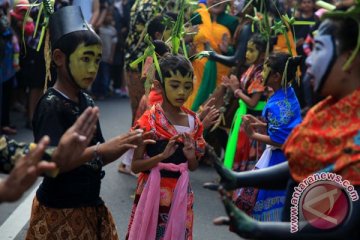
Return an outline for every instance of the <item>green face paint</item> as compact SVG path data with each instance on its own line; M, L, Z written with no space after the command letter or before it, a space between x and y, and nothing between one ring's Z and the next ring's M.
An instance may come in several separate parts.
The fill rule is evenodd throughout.
M256 46L253 42L249 41L247 45L246 58L246 64L250 65L255 63L258 59L260 54L256 47Z
M181 107L185 102L188 98L192 92L193 88L193 80L191 74L184 76L178 71L177 70L175 75L172 71L170 72L171 76L172 77L165 78L164 81L165 90L166 96L168 100L171 104L172 105L176 107Z
M102 54L102 48L100 44L92 45L88 46L84 46L82 42L70 56L69 61L69 66L70 72L73 78L76 83L80 88L85 89L89 87L93 82L95 80Z

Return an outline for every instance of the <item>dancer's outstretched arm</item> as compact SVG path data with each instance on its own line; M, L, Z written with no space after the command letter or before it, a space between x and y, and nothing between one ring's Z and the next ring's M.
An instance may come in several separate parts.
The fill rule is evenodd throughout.
M241 187L254 187L264 189L285 189L290 178L289 167L287 162L286 162L270 167L253 171L237 172L226 169L220 161L215 161L214 166L216 170L221 177L220 185L227 190L232 190L237 189ZM204 187L209 189L216 190L218 186L213 183L205 183Z
M211 52L210 57L210 59L228 66L230 67L235 66L240 62L244 62L245 60L246 51L247 47L247 43L251 36L252 35L251 26L250 24L246 24L242 30L239 37L238 36L239 41L238 41L234 55L228 56L219 54L215 52Z
M257 239L325 239L323 240L332 239L359 239L359 230L356 228L360 219L360 201L358 200L352 203L352 205L349 210L349 214L343 223L331 229L322 230L313 227L306 222L301 222L300 225L304 227L299 227L299 231L294 233L290 233L291 226L289 222L259 222L250 217L234 205L231 199L227 197L227 193L221 188L220 191L225 208L229 218L223 217L217 219L213 222L218 225L225 224L230 224L235 232L240 236L244 238ZM359 186L355 188L359 193L360 187Z

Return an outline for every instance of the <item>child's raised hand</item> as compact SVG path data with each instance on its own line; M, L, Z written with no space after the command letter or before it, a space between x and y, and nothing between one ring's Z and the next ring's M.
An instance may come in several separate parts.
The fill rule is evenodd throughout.
M257 127L266 127L266 123L253 116L253 115L248 114L246 115L242 118L246 117L250 122L250 124L251 126L256 128Z
M255 117L254 116L250 114L247 114L243 116L243 120L245 118L252 123L260 121L260 120Z
M228 76L224 75L222 77L222 83L221 84L226 87L230 87L230 80Z
M230 81L229 83L232 90L235 91L235 90L240 88L240 84L238 78L233 74L231 74L229 79Z
M184 145L183 152L187 160L194 160L196 159L195 150L195 143L192 137L187 133L184 133L180 135L182 136L184 141Z
M18 160L14 168L11 172L8 178L3 181L0 180L0 200L5 201L12 202L18 200L27 189L29 189L36 180L39 175L47 171L52 171L56 170L56 164L53 162L40 161L50 141L48 136L41 139L34 150L29 153L29 154L22 157Z
M215 106L214 104L215 98L211 98L201 107L200 108L198 112L198 116L201 121L205 120L204 119Z
M245 133L247 134L249 138L252 138L254 136L255 132L252 126L251 125L252 123L249 117L247 116L243 116L242 118L244 126Z
M226 87L231 88L232 91L236 91L234 90L239 89L240 85L239 81L235 75L231 74L230 77L224 76L222 78L222 85L224 85Z
M131 149L135 149L142 146L143 134L143 130L141 129L137 129L133 131L131 131L113 138L104 143L100 145L99 150L100 153L105 153L105 155L107 155L109 159L115 159L119 157L123 154L128 150Z
M209 111L208 112L202 121L204 129L210 128L212 126L216 123L222 119L219 118L220 112L220 111L213 106L209 109Z
M176 150L178 146L176 143L176 141L180 136L181 135L178 135L171 137L166 147L162 153L161 154L163 159L167 159L168 158L172 155L173 155Z

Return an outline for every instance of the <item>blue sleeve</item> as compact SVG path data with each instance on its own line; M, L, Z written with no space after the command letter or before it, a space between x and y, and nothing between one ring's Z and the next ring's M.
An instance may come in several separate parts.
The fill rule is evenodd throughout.
M296 115L297 110L291 108L295 107L286 99L278 101L268 104L264 110L264 116L267 121L268 125L267 131L270 138L273 141L280 144L283 144L292 130L296 125L300 123L301 117Z

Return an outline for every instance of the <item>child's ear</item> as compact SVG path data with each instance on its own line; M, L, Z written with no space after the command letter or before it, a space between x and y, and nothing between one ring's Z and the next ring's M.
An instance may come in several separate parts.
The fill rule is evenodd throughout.
M163 34L159 32L155 32L155 39L152 40L161 40L162 36L163 36Z
M276 72L275 75L275 81L277 82L281 82L282 80L282 75L280 73Z
M158 80L154 80L153 83L154 87L157 89L161 89L161 84Z
M263 63L265 60L265 53L260 53L258 59L260 62L258 63Z
M60 67L64 65L66 61L66 57L64 53L59 49L55 49L53 52L52 57L53 55L53 62L57 65L55 66Z

